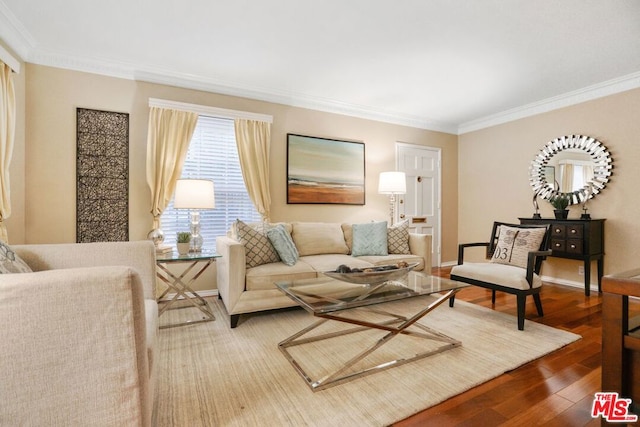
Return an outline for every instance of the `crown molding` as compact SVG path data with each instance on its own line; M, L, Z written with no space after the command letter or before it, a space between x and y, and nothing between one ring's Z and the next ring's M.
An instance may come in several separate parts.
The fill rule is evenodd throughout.
M0 0L0 39L4 41L6 45L16 53L21 59L27 61L29 54L36 44L34 39L18 19L13 14L3 1Z
M342 102L325 98L315 97L297 93L271 89L252 87L236 83L224 82L208 78L169 72L139 71L135 73L135 80L221 94L309 109L395 124L417 128L454 134L458 131L455 124L440 122L419 117L390 112Z
M628 75L613 79L564 94L491 115L464 123L460 125L457 131L458 135L490 127L547 112L570 106L622 92L638 88L640 87L640 72L636 72Z

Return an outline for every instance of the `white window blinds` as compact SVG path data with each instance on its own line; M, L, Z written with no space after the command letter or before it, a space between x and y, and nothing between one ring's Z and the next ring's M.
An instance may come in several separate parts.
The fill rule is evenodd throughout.
M246 222L260 221L261 219L247 193L242 176L238 157L233 120L229 119L200 115L188 151L181 178L192 178L209 179L214 182L215 202L215 209L201 211L201 231L204 241L204 249L215 249L215 236L225 235L235 220L240 219ZM161 227L165 234L164 244L176 245L176 231L189 231L189 211L185 209L174 209L172 200L161 216Z

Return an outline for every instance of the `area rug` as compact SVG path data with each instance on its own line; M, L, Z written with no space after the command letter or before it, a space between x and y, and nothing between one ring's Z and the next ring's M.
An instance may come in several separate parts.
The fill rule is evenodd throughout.
M421 323L462 342L461 346L432 356L369 375L313 393L279 350L277 344L316 320L301 308L243 316L237 328L229 329L229 320L220 301L211 297L210 302L216 316L216 321L160 330L159 336L157 398L157 425L163 426L385 426L398 421L580 339L578 335L526 320L524 331L517 331L516 317L460 301L452 309L444 304L422 319ZM320 375L342 361L350 351L359 351L365 340L377 339L369 333L359 333L340 337L346 341L306 348L295 356L315 375ZM425 340L404 339L384 347L386 352L420 351ZM421 297L392 303L403 312L412 313L430 302L432 297ZM161 324L199 315L196 308L169 310L161 318ZM335 321L329 327L343 327Z

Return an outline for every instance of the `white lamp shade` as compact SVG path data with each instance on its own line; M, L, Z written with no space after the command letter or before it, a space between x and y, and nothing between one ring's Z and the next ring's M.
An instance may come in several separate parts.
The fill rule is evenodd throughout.
M214 185L213 181L202 179L178 179L176 186L174 204L175 209L215 209Z
M382 194L406 194L406 177L404 172L390 171L392 172L384 172L380 173L379 182L378 192Z

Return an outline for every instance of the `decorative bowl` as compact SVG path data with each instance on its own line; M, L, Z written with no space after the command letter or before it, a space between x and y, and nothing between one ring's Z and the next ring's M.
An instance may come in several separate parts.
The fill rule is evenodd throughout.
M356 284L378 284L383 282L400 278L404 276L418 265L418 263L412 263L406 267L389 270L366 272L357 272L341 273L334 271L330 271L324 272L325 275L332 278L343 281Z

